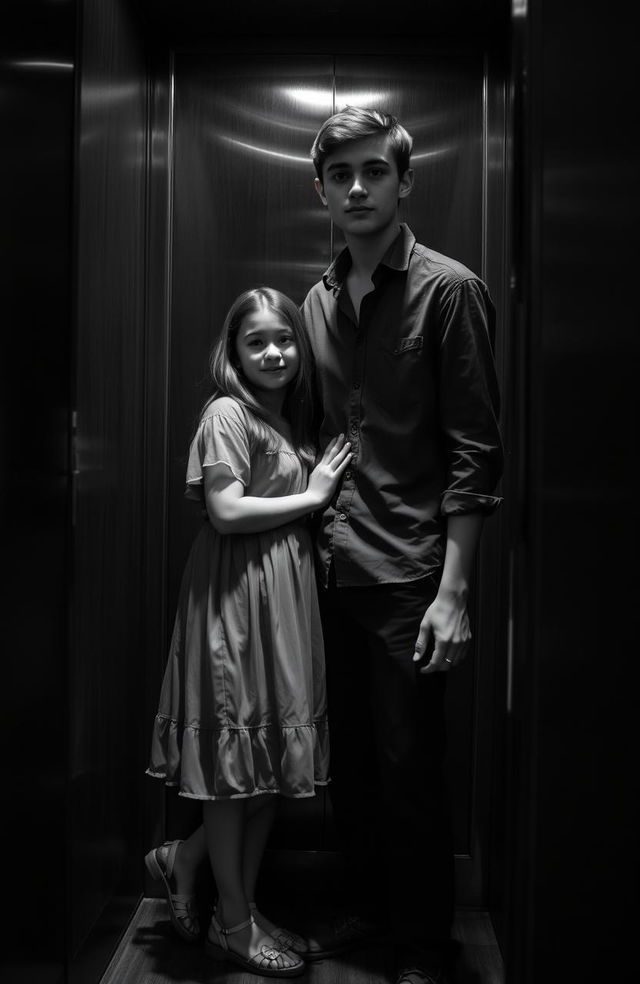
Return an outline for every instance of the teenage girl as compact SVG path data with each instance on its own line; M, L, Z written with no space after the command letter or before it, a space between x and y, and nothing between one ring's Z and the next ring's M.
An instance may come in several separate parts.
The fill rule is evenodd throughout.
M311 425L313 410L313 362L309 344L296 304L276 290L261 288L245 292L232 305L209 361L214 393L205 405L189 453L186 496L205 505L206 519L192 546L183 577L170 650L154 727L149 774L179 788L179 795L203 801L203 824L188 840L168 842L145 856L149 872L164 883L174 927L183 938L194 941L200 934L193 890L196 866L208 853L219 898L207 935L207 951L263 976L294 976L304 970L305 940L270 923L255 907L255 884L279 796L309 797L329 778L323 646L313 568L312 543L303 518L328 504L352 455L342 435L333 440L315 468Z

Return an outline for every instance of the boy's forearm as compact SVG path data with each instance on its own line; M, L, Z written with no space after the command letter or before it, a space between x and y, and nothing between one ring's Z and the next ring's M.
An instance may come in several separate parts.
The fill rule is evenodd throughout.
M439 590L439 595L466 599L478 544L483 524L483 516L480 512L449 516L447 523L447 537L445 558Z

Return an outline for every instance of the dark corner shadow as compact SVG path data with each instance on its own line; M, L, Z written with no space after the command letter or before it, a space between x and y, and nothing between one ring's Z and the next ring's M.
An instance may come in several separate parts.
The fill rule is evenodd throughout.
M178 939L172 928L169 919L160 919L151 925L139 927L130 941L130 946L143 951L145 956L145 969L148 977L159 980L166 984L170 982L182 982L190 984L197 982L207 982L215 976L216 980L222 980L218 967L226 969L226 965L221 965L207 957L202 944L189 944Z

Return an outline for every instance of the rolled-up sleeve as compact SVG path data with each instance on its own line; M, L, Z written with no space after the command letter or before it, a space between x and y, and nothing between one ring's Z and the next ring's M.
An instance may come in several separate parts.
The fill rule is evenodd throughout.
M476 512L491 513L499 506L502 499L494 494L503 470L503 448L498 423L500 407L499 392L492 349L495 315L493 304L483 283L473 278L456 282L449 290L442 303L442 333L440 339L438 405L446 459L446 487L441 498L441 513L446 516Z

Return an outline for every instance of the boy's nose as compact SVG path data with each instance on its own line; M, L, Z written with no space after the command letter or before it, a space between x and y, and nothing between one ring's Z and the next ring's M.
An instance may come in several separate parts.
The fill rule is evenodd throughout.
M367 194L367 190L362 180L358 177L354 177L352 184L350 188L349 193L350 197L361 197Z

